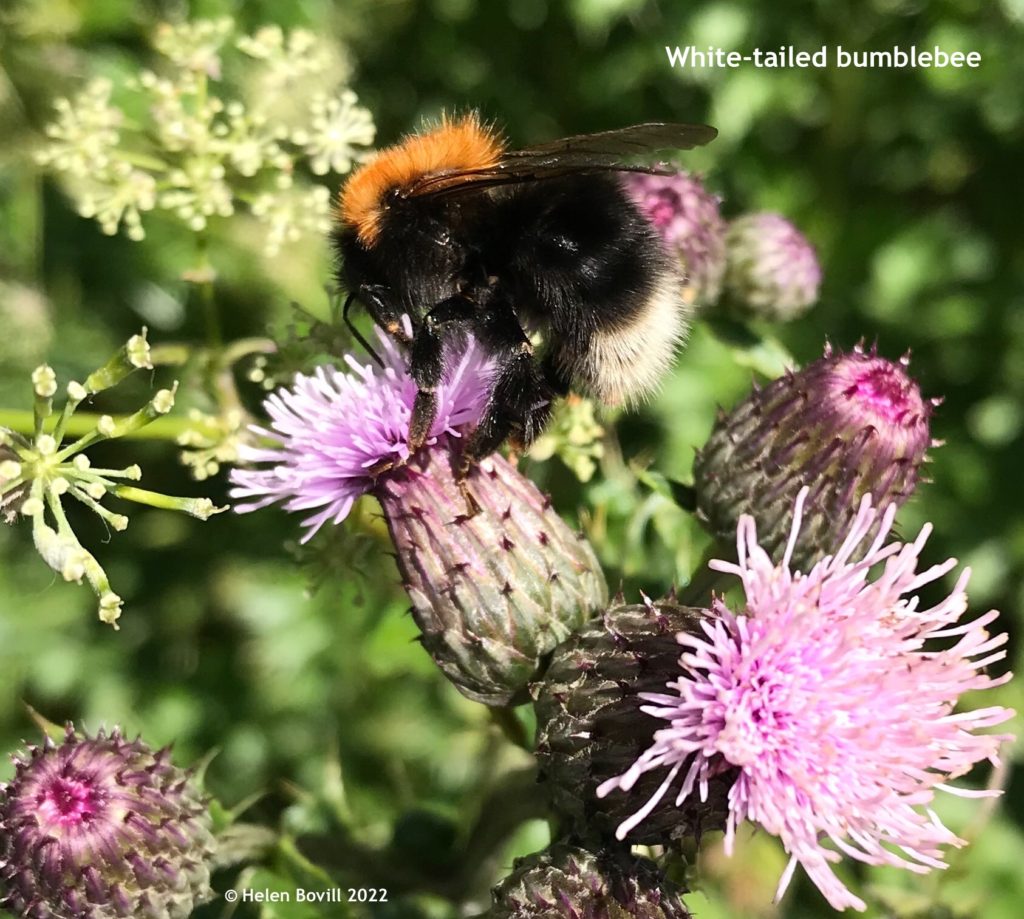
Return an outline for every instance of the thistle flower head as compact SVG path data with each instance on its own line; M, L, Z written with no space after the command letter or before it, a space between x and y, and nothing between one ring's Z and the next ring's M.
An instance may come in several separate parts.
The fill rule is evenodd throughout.
M691 300L704 305L715 303L720 295L726 264L725 234L726 226L719 209L720 199L709 192L697 178L684 171L670 176L631 174L623 178L628 190L643 214L647 216L661 236L668 250L680 261L686 290Z
M690 914L683 904L680 891L664 877L653 862L615 850L606 850L595 853L559 842L541 853L517 861L512 873L493 889L493 906L486 919L689 919Z
M823 358L756 390L729 413L721 413L706 445L697 454L694 471L699 513L720 540L732 541L740 515L750 514L757 520L763 546L774 556L785 543L791 529L793 500L804 485L811 487L794 560L805 567L821 555L835 550L851 523L863 495L871 495L876 505L905 503L919 480L927 448L934 444L929 435L929 417L940 400L924 400L917 384L907 373L908 357L895 363L859 346L849 353L834 352L828 345Z
M401 472L380 483L377 492L396 550L396 559L425 648L449 679L468 697L493 706L525 701L526 689L537 674L546 655L606 606L607 586L592 547L563 521L546 497L499 454L479 462L463 484L456 481L449 452L435 449L414 456ZM473 496L474 513L468 513L464 488Z
M110 919L121 916L150 916L156 919L184 919L198 905L212 898L209 867L213 853L210 819L203 794L191 774L172 765L168 748L154 752L140 740L127 741L118 730L81 737L69 726L63 743L55 744L49 740L15 757L16 775L0 792L0 904L20 918L45 919L74 916L83 919Z
M922 609L914 592L953 569L955 560L918 572L918 561L929 529L913 543L885 542L892 520L892 509L880 517L866 496L841 548L804 574L790 570L790 561L797 539L805 490L798 497L791 536L781 563L776 565L758 542L754 519L745 516L738 527L738 563L716 561L711 567L740 577L746 596L744 611L734 614L719 600L699 628L677 636L682 649L677 676L659 692L641 694L644 712L662 723L632 767L601 785L599 795L631 791L643 776L653 772L662 780L652 796L639 795L636 812L617 829L623 838L664 800L678 805L707 795L708 784L725 770L739 770L730 788L726 848L731 853L738 824L749 819L780 838L792 861L780 882L780 896L799 863L835 909L865 906L835 875L832 866L844 854L868 864L900 866L919 873L944 866L942 847L964 843L938 819L931 806L938 790L968 796L985 795L948 785L985 758L994 762L1005 736L979 733L1012 717L1012 711L996 706L954 713L962 693L992 688L1009 678L990 678L983 669L1004 657L1005 633L991 638L985 629L998 617L994 610L968 623L957 624L966 607L967 570L959 577L951 594L932 608Z
M117 532L127 528L128 517L113 513L100 503L108 494L139 503L178 510L204 520L218 511L209 499L173 498L126 484L142 478L138 464L122 469L95 468L84 451L95 443L129 435L172 410L177 384L158 391L144 407L129 415L118 418L101 414L94 429L71 441L64 442L69 422L82 401L114 386L137 368L152 368L145 331L132 337L106 364L89 375L82 384L73 380L66 385L64 407L54 420L54 400L58 390L57 376L47 364L36 367L31 376L34 393L34 431L31 437L0 428L0 511L9 524L19 515L32 520L34 546L46 563L66 580L80 582L85 578L98 597L100 620L114 625L121 613L122 598L112 590L107 574L93 555L81 545L66 516L62 501L68 495L86 506Z
M264 402L271 421L269 428L255 428L255 433L272 441L273 446L239 448L241 460L260 465L257 469L233 469L231 497L243 500L235 509L245 513L281 500L288 511L312 512L304 521L307 542L327 520L338 524L348 515L356 499L376 487L383 466L399 467L409 459L408 429L417 387L406 371L406 357L389 336L378 331L383 367L358 361L351 355L345 356L347 371L322 365L311 375L298 374L291 388L281 388ZM426 446L436 446L478 422L489 394L494 361L471 339L458 356L451 352L447 376L437 391L438 412Z
M726 234L727 264L724 284L732 303L745 313L777 321L789 321L805 313L816 302L821 278L821 270L814 248L796 227L780 215L766 212L745 215L731 222Z
M306 541L327 521L341 522L359 497L370 492L380 501L396 550L396 559L426 650L466 696L490 704L504 704L521 695L547 653L604 604L608 591L591 547L564 523L537 488L498 456L488 457L458 483L453 468L461 436L478 422L490 393L494 361L470 338L448 352L448 372L437 391L438 413L424 449L414 454L409 447L408 430L417 388L405 369L405 357L388 336L378 332L383 368L347 357L348 372L322 367L310 376L298 375L292 388L279 390L265 401L271 424L256 433L277 442L265 447L240 447L240 457L259 466L231 471L238 511L250 511L281 500L287 510L305 513ZM474 514L467 507L466 490L475 502Z

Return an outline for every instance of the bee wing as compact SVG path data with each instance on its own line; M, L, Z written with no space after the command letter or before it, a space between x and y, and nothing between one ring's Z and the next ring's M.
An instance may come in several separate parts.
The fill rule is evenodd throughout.
M684 150L707 144L717 136L717 129L707 125L650 122L596 133L572 136L522 150L507 153L504 159L513 161L524 160L572 159L587 162L599 160L614 164L614 158L647 154L660 150Z
M425 175L404 192L409 197L445 195L481 190L501 185L538 181L573 175L609 172L639 172L653 174L670 174L676 170L666 164L640 165L623 162L623 157L637 156L668 149L688 149L708 143L717 136L717 129L706 125L659 123L639 124L625 128L565 138L526 149L506 152L494 167Z

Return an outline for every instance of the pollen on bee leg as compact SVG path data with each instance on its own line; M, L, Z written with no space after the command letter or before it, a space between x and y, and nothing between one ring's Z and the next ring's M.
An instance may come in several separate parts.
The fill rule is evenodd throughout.
M438 402L436 392L432 389L420 388L415 397L410 420L408 443L410 451L414 452L422 447L430 436L430 432L437 415Z

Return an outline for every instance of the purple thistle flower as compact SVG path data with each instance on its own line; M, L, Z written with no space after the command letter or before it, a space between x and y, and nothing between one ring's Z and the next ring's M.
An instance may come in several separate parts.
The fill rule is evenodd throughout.
M719 210L720 199L709 192L697 178L682 171L670 176L638 174L630 174L623 179L628 190L642 212L652 223L672 255L680 261L683 271L685 288L689 291L691 300L701 304L712 304L719 298L726 266L725 225Z
M965 844L941 822L930 806L937 789L968 797L992 794L951 787L947 781L965 774L980 760L996 761L999 746L1009 736L975 733L1009 719L1014 712L998 706L953 713L960 694L998 686L1010 677L987 677L982 668L1005 657L1006 634L990 637L986 629L998 616L994 610L966 624L955 624L966 608L966 569L945 601L923 611L913 593L953 569L955 559L918 573L917 566L929 527L912 543L883 543L893 522L893 507L879 517L866 496L842 547L804 574L789 569L807 489L798 496L790 541L778 566L758 543L754 519L745 515L738 525L738 563L714 561L711 567L740 577L747 598L744 613L735 615L720 600L701 624L703 634L681 634L680 676L662 693L641 693L644 712L667 723L629 770L601 785L598 795L630 790L646 772L664 772L664 779L651 798L617 828L622 838L670 794L678 806L694 795L706 798L710 781L725 770L739 768L729 794L726 852L732 852L738 823L749 819L780 838L791 859L778 888L781 897L799 863L836 910L866 905L842 884L830 866L844 854L868 864L901 866L915 872L944 867L941 846ZM955 639L945 650L925 649L930 639Z
M789 321L805 313L817 300L822 274L814 247L796 227L782 216L774 213L764 212L744 215L731 222L726 235L727 261L725 288L733 303L746 313L777 321Z
M249 502L236 505L236 512L249 512L279 501L288 511L311 512L302 524L309 529L301 541L306 542L329 520L339 524L349 513L357 498L375 488L380 478L378 470L389 462L399 466L409 460L408 429L417 386L406 371L406 358L390 337L379 331L384 369L373 363L362 364L349 354L344 358L350 372L320 366L312 375L297 374L292 389L281 388L264 402L271 420L270 429L254 428L254 432L277 441L278 445L259 448L242 447L241 460L265 465L258 469L233 469L230 477L235 486L230 496ZM461 428L474 425L482 413L490 391L493 361L471 338L457 356L450 350L449 372L437 391L438 411L427 447L434 446L450 437L459 437Z
M139 740L128 742L118 730L93 737L78 737L69 724L64 741L57 746L48 737L42 746L28 748L27 754L14 757L16 777L0 791L0 905L26 919L72 918L93 919L146 915L158 919L183 919L198 905L212 898L209 883L213 844L205 798L191 774L172 765L168 748L154 752Z
M266 401L271 427L257 432L278 440L278 446L248 449L241 458L268 465L232 472L233 497L249 501L235 508L246 512L281 500L288 511L308 512L306 542L326 521L341 522L359 496L370 493L379 500L394 544L396 561L425 648L445 674L469 699L500 706L522 698L544 659L567 635L606 606L607 585L591 546L564 522L546 497L499 454L472 467L465 481L457 481L452 463L461 433L477 423L490 396L493 361L470 337L447 353L448 372L437 392L438 414L428 442L413 456L406 437L417 388L405 369L405 357L387 336L379 332L385 366L364 365L347 355L349 374L323 367L311 376L297 375L294 388L280 390ZM472 514L467 503L467 489L473 500Z

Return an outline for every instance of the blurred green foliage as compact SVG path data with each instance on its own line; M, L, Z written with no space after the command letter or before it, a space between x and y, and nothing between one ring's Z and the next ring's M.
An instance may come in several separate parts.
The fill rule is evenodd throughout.
M193 262L193 241L175 225L153 222L143 243L103 236L31 162L54 100L98 73L121 79L147 58L148 37L159 20L228 14L250 29L266 23L309 27L346 45L357 70L352 82L387 143L442 109L481 108L516 144L646 120L708 121L720 128L719 140L685 158L723 196L725 214L771 208L789 216L817 245L826 275L820 306L794 326L770 330L782 344L760 354L728 344L701 323L658 399L637 415L601 417L608 434L595 476L584 485L555 460L525 465L568 516L579 513L615 583L654 595L688 579L706 544L696 525L643 470L684 482L718 404L730 405L746 391L754 368L776 367L786 350L802 362L816 357L826 338L844 348L865 337L892 358L910 349L925 394L946 397L934 420L933 479L900 515L906 532L933 521L930 560L956 556L972 566L975 609L1001 608L1017 658L1024 596L1024 232L1020 172L1024 147L1024 5L1019 1L791 0L775 5L660 0L350 0L143 2L128 0L8 0L0 21L0 408L29 408L28 371L45 356L63 378L83 376L144 322L154 343L203 340L203 318L181 275ZM93 728L117 722L157 743L173 741L183 764L216 749L207 784L226 807L246 806L242 819L342 841L323 847L344 886L390 887L390 903L374 907L265 907L262 916L450 917L473 914L514 857L544 845L547 830L522 794L513 808L498 791L530 762L478 707L446 684L419 646L371 507L362 528L323 534L300 567L292 559L298 521L276 510L199 522L156 511L137 510L127 533L109 536L89 514L75 519L79 533L115 579L127 603L118 634L96 621L89 591L56 580L34 554L26 527L0 527L0 749L12 749L35 731L22 705ZM870 916L1017 918L1024 893L1024 789L1013 768L1000 806L982 821L975 803L943 799L939 811L974 844L951 857L950 871L926 877L845 869L872 897ZM332 276L327 245L297 247L267 260L243 220L217 223L211 243L218 309L227 338L279 332L292 320L291 299L326 316L322 287ZM671 70L664 45L882 49L913 44L982 52L982 67L968 70ZM821 916L828 910L816 890L800 879L778 907L769 904L784 860L772 840L757 836L727 861L712 844L694 874L693 910L706 919ZM146 441L110 454L110 464L141 463L150 489L224 499L224 475L193 483L170 442ZM248 882L256 888L325 883L302 858L281 849ZM109 411L134 406L169 370L134 380ZM1020 708L1020 686L1009 685L999 701ZM243 380L244 397L255 409L261 390ZM467 868L467 846L487 855ZM240 883L226 870L219 889Z

